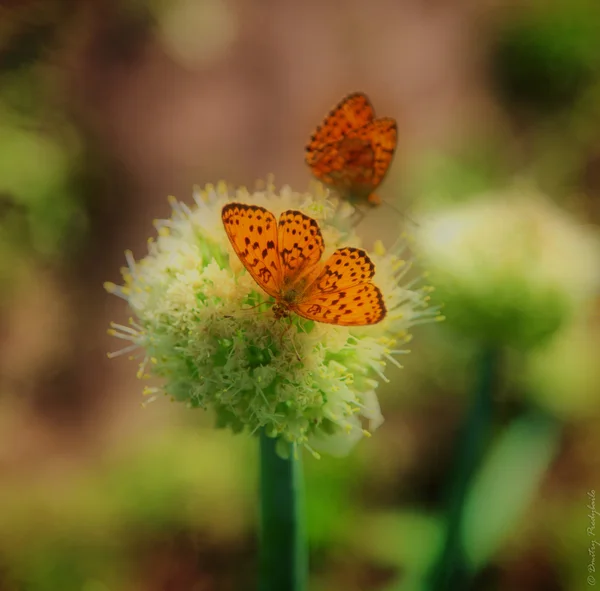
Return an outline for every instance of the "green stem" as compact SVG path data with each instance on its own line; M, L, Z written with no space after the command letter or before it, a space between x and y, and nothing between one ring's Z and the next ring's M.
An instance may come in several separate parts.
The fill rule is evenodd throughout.
M290 448L290 459L283 459L276 454L276 440L260 433L260 507L261 511L260 556L260 591L305 591L307 579L307 556L304 526L302 465L300 457L294 458L294 450Z
M471 575L465 561L461 530L465 501L474 475L481 461L490 431L492 419L492 395L496 386L499 357L499 350L492 348L482 350L478 365L478 376L471 408L466 421L459 446L456 468L452 473L453 481L450 489L448 510L444 543L432 570L429 588L435 591L456 591L465 588Z

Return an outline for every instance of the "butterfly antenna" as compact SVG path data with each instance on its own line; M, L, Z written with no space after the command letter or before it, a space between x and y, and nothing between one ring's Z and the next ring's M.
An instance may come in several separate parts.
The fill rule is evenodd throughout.
M270 302L264 301L262 301L255 305L247 308L242 308L242 311L249 311L254 309L264 304L268 304Z
M357 207L355 209L356 221L352 224L354 228L355 228L363 221L366 216L367 212Z
M243 313L254 310L258 307L264 304L268 304L270 302L266 302L264 301L257 304L248 308L241 308L239 312L239 313ZM231 315L227 315L224 317L229 318L233 318L235 317Z
M410 222L416 226L418 227L420 225L406 213L406 211L403 212L390 202L382 199L381 203L392 209L397 213L403 218L405 218Z

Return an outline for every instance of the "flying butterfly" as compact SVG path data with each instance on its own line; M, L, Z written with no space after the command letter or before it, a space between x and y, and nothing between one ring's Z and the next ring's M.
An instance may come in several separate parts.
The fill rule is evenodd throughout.
M292 312L310 320L337 325L349 326L370 325L380 322L387 314L381 291L371 281L376 269L364 250L348 247L338 249L322 264L321 259L324 249L324 243L318 223L298 210L283 211L278 221L271 212L259 206L236 203L229 203L222 209L222 221L233 248L243 265L261 288L276 301L273 307L276 318L288 317Z
M368 98L364 93L357 92L348 95L328 114L312 135L306 147L305 161L316 178L334 190L343 198L354 204L380 205L381 200L374 192L381 183L388 171L397 145L397 122L391 117L376 118L374 110Z

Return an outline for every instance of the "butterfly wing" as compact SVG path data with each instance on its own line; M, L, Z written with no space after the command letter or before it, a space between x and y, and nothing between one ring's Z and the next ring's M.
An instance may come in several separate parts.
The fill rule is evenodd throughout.
M382 295L379 289L371 283L367 283L351 287L336 293L324 294L317 294L312 298L301 303L292 308L297 314L311 320L326 323L344 326L359 326L376 324L385 317L386 311Z
M347 326L370 325L381 321L387 314L381 291L370 281L376 269L364 250L348 247L336 251L329 257L319 275L307 289L300 300L291 308L298 314L306 318L321 322Z
M356 140L368 142L373 154L372 169L373 173L370 178L370 183L373 190L378 187L387 173L395 152L397 144L397 122L392 118L385 117L377 119L371 123L359 129L353 131L348 134L348 140Z
M380 204L380 199L375 195L371 198L373 191L380 185L390 166L397 145L397 124L393 118L379 118L358 129L351 129L345 137L334 143L324 146L314 154L311 169L317 179L339 192L342 197L352 202L369 201L373 205Z
M315 156L315 162L312 167L312 171L315 177L325 184L330 186L343 193L350 190L354 187L362 185L370 185L374 171L375 153L369 140L356 137L351 138L347 137L335 143L324 146Z
M313 219L299 211L289 210L282 213L279 219L277 232L278 236L278 249L282 275L282 280L285 287L302 292L309 281L308 277L313 276L318 269L318 264L324 250L324 243L318 223Z
M318 153L325 145L333 143L345 137L350 130L359 128L374 120L375 115L373 108L368 98L364 93L357 92L345 96L330 112L313 133L305 149L306 153L305 158L308 165L312 167L318 159Z
M244 266L259 285L266 293L276 298L280 296L283 276L278 247L277 222L273 214L261 207L237 203L229 203L222 208L222 220L227 234L235 252Z

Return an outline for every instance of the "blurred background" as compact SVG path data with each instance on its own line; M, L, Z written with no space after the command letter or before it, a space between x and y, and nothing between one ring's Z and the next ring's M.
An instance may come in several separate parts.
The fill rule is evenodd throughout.
M378 194L401 211L457 206L525 177L579 225L600 224L600 7L596 0L379 0L346 2L215 0L2 0L0 6L0 585L2 591L196 591L254 589L256 573L256 440L212 429L212 416L159 400L143 408L136 364L104 355L117 346L105 332L110 320L124 321L129 316L123 302L103 292L103 280L118 281L125 248L142 258L154 219L169 216L168 194L191 204L192 185L222 180L249 186L273 172L277 183L304 190L311 179L302 152L310 133L332 106L351 91L366 91L379 115L397 118L400 132L396 159ZM578 591L590 587L590 493L600 486L599 364L600 300L591 300L576 320L566 321L535 351L505 350L494 405L493 449L469 506L468 545L475 565L470 590ZM379 391L385 422L372 439L361 442L347 459L306 457L308 526L311 548L311 591L418 590L438 551L459 429L469 408L478 343L455 328L451 316L445 323L416 327L412 353ZM384 204L360 223L367 246L380 236L391 245L403 220Z

